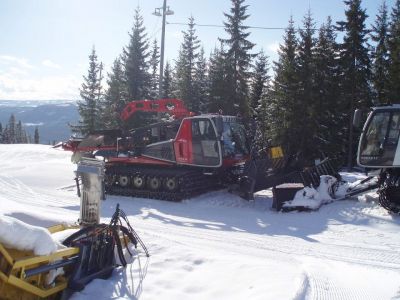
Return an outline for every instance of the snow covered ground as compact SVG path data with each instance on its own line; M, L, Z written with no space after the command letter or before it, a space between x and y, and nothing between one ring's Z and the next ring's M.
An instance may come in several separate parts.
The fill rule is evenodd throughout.
M323 206L317 212L301 212L281 213L270 210L271 198L263 205L254 205L224 191L217 191L178 203L172 203L155 200L110 196L102 204L102 213L105 221L109 220L118 202L129 216L130 222L147 246L151 254L151 258L146 258L142 251L139 259L125 269L116 269L110 280L95 280L80 293L73 295L72 299L272 299L400 299L400 217L390 215L372 200L374 196L361 197L364 201L349 200L336 202ZM0 215L9 215L33 225L46 226L62 222L75 222L79 215L79 200L75 193L73 172L75 167L70 161L70 154L41 145L0 145ZM350 179L357 175L346 174Z

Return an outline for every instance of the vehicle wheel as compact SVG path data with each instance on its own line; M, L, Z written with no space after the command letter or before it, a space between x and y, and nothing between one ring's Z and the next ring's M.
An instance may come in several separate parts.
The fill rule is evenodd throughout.
M148 184L149 189L154 190L159 190L161 188L161 184L162 184L160 179L157 177L150 177L148 180L147 184Z
M140 174L133 176L133 186L138 189L140 189L144 188L145 184L145 179L143 175L138 175Z
M123 187L125 187L129 185L129 177L127 176L119 176L119 177L118 181L120 186Z
M178 186L178 182L177 178L173 177L169 177L171 178L166 178L164 182L164 187L166 190L171 192L177 190Z

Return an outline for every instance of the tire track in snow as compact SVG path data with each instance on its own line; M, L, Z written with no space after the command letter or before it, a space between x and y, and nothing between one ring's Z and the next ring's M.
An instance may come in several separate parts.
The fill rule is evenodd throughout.
M11 177L0 175L0 198L2 198L22 204L28 204L30 205L35 204L35 206L38 204L44 204L47 206L52 205L58 207L65 205L71 205L71 201L63 198L56 192L52 195L37 192L30 187L19 180Z
M256 255L264 258L267 250L272 258L278 255L283 259L286 259L298 256L312 257L332 260L389 269L400 270L400 256L397 251L389 250L380 250L368 248L330 244L313 243L296 238L281 237L246 233L236 233L212 230L201 229L190 227L189 231L179 226L167 226L164 224L156 224L153 222L147 222L143 229L139 224L138 229L147 235L166 240L172 244L184 244L189 247L198 247L212 249L227 249L222 245L231 244L229 251L243 254Z

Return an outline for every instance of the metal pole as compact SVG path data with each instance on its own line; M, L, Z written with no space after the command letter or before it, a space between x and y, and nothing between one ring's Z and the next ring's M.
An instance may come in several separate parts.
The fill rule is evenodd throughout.
M163 80L163 74L164 54L165 34L166 14L166 4L167 0L164 0L163 4L162 13L162 33L161 40L160 59L160 64L159 83L159 98L162 98L163 90L162 86Z

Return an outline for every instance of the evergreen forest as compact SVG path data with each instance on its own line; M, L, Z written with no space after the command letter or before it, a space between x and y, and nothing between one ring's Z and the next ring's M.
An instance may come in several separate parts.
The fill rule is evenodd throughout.
M368 15L362 4L362 0L344 0L345 19L334 23L328 15L321 26L317 27L310 10L303 18L301 27L296 29L293 18L289 19L280 44L277 61L271 61L263 51L255 53L250 30L246 25L249 17L246 0L231 0L231 9L223 14L223 23L226 34L218 39L217 46L209 54L205 52L196 33L196 20L191 15L188 19L176 60L165 62L162 82L159 87L159 72L160 48L157 40L149 41L140 8L135 9L132 29L127 37L128 41L121 54L116 58L109 73L104 74L104 66L98 57L94 46L89 56L89 69L83 77L78 104L81 120L71 129L78 134L84 135L95 130L122 128L119 116L126 103L136 100L167 98L178 98L183 100L190 111L201 113L215 113L221 111L225 114L236 115L256 121L257 127L256 141L261 144L280 145L289 153L296 153L307 158L344 157L349 153L353 160L359 133L352 125L352 118L355 108L368 110L371 106L400 103L400 0L391 7L382 2L371 26L366 23Z

